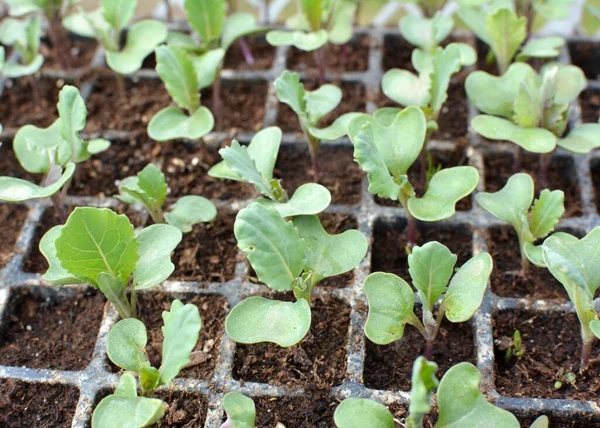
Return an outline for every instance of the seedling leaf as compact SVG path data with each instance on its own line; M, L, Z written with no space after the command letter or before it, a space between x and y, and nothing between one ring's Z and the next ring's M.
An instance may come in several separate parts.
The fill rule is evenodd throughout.
M407 428L418 428L422 427L422 422L423 418L431 409L430 399L432 394L437 387L439 382L435 375L438 369L438 365L434 362L429 362L423 356L419 356L414 362L412 374L412 384L410 396L409 416L407 419Z
M338 428L360 428L364 427L377 428L394 428L395 424L391 412L383 405L372 400L356 398L347 398L336 409L334 416L334 422Z
M193 62L184 50L175 46L159 46L156 50L156 70L164 84L172 99L176 102L179 107L187 110L192 113L199 107L200 100L199 89L200 89Z
M239 38L266 31L266 28L259 27L257 24L256 19L251 13L234 13L226 18L225 20L221 37L221 45L225 51Z
M227 421L230 422L229 428L254 428L255 424L256 412L255 405L252 399L244 395L237 392L228 392L223 399L223 407L227 415Z
M117 366L126 370L140 373L142 368L150 366L145 350L147 342L147 335L146 328L143 322L134 318L127 318L119 321L112 327L107 337L106 348L109 359Z
M214 126L214 117L208 108L201 106L190 117L177 108L171 106L161 110L153 117L148 125L148 133L151 138L157 141L165 141L173 139L186 138L186 139L195 140L199 139L211 132Z
M257 202L270 208L274 209L283 217L292 217L302 215L312 215L321 213L328 207L331 201L331 195L328 189L316 183L308 183L299 187L287 202L280 203L265 199L258 200Z
M329 37L326 30L320 29L322 30L307 33L303 31L281 31L277 30L268 32L266 38L268 43L273 46L293 46L304 51L313 51L321 47L327 43Z
M42 278L46 281L54 285L59 285L76 284L80 282L79 279L69 274L69 272L62 267L56 253L55 240L60 235L62 227L61 225L52 227L41 239L39 245L40 251L47 260L49 265L48 269Z
M510 177L504 187L499 191L495 193L480 192L475 197L478 204L487 211L500 219L509 223L518 230L522 228L527 212L533 201L534 193L534 184L532 179L527 173L517 173Z
M531 231L535 239L545 237L553 231L560 218L564 213L564 192L560 190L551 191L546 189L541 192L539 199L535 201L531 211Z
M226 12L226 4L225 0L184 0L184 7L189 24L200 37L205 44L210 45L214 43L214 41L218 40L222 33L224 25Z
M542 128L524 128L514 124L508 120L498 117L486 115L479 115L472 119L471 125L479 135L494 140L507 140L512 142L529 151L537 153L550 153L555 149L557 142L556 136L551 132Z
M600 147L600 124L594 123L587 123L578 126L571 130L565 138L559 138L557 144L562 148L576 154L586 154L599 147Z
M155 224L145 228L136 235L136 239L139 244L137 251L139 255L139 259L136 264L133 272L134 276L133 288L137 290L151 288L166 280L172 273L175 267L171 261L170 256L172 252L177 246L181 242L182 234L177 228L170 225L160 224Z
M185 233L191 232L194 225L203 222L209 222L215 219L217 214L217 210L214 204L209 200L203 197L195 195L183 196L175 203L170 212L164 214L165 219L170 225L174 226L182 232Z
M38 198L42 198L51 196L60 190L71 178L75 170L75 163L68 163L60 178L50 186L42 187L25 180L11 177L0 177L0 200L11 202L20 202Z

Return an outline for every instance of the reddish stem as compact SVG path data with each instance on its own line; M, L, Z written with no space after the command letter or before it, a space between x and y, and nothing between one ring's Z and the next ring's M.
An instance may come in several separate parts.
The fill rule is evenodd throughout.
M319 73L319 79L320 85L321 85L325 84L326 80L326 68L324 50L325 46L320 47L322 48L317 49L314 53L315 58L317 65Z
M217 75L214 81L212 86L213 92L212 96L213 96L212 102L213 108L213 115L218 118L220 115L222 102L221 101L221 82L220 75Z
M240 47L245 60L248 65L252 66L255 62L255 60L247 43L244 38L239 38L238 43Z

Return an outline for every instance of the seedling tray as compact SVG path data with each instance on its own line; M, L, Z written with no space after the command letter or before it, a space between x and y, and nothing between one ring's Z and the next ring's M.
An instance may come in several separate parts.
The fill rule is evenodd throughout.
M317 287L314 298L337 298L350 307L345 374L342 383L326 391L333 404L349 396L371 398L401 407L408 407L409 390L376 389L365 386L364 377L368 346L363 330L368 308L361 284L375 266L373 254L376 247L386 244L383 231L401 231L406 222L403 210L396 207L379 205L367 189L367 180L363 177L359 203L351 205L331 205L327 212L344 214L355 219L359 230L368 237L372 245L362 263L354 270L352 279L346 288ZM508 397L499 393L495 387L496 371L493 328L493 320L500 313L523 310L536 314L551 313L574 313L574 306L566 300L536 300L514 297L499 297L488 287L483 304L469 324L474 344L474 360L482 374L482 389L491 401L522 419L532 419L543 413L552 418L600 424L599 401ZM73 427L88 427L93 409L101 397L117 385L118 375L110 370L105 350L106 335L118 317L112 306L105 304L90 362L81 370L59 370L6 366L0 366L0 378L35 384L69 385L78 389L79 395L72 422ZM219 427L224 417L221 403L224 393L237 391L253 397L269 397L276 399L300 397L309 392L306 386L291 384L285 387L236 379L234 375L236 344L223 333L219 342L214 373L209 379L177 378L168 391L193 393L203 398L206 427ZM6 330L11 322L10 315L20 300L14 297L25 291L52 301L70 298L85 287L56 287L45 284L40 274L23 272L24 261L33 247L35 230L44 212L50 205L45 201L25 204L29 211L14 250L14 255L0 273L0 331ZM555 156L570 168L561 172L568 175L577 188L580 205L577 215L561 219L559 229L586 233L600 224L594 187L593 173L600 165L600 155L576 156L559 150ZM267 288L252 281L248 263L240 252L232 280L220 282L168 281L148 293L168 293L170 299L196 295L223 295L230 309L247 296L267 292ZM367 37L369 41L368 70L327 76L337 81L363 85L366 93L366 111L373 112L379 95L385 40L402 39L396 30L359 29L354 38ZM450 220L418 227L423 230L430 228L441 231L460 230L471 243L473 255L487 250L490 243L490 232L504 224L478 207L472 194L466 211L458 211ZM265 71L222 71L223 86L233 82L265 82L268 86L263 127L276 124L279 104L274 92L273 81L285 68L290 49L278 47L272 68ZM470 129L467 133L466 162L478 169L481 177L476 192L486 190L486 159L514 155L514 145L485 142ZM307 153L307 145L299 134L285 133L281 151ZM110 197L69 197L70 204L115 207L120 202ZM66 73L52 70L42 72L42 78L76 81L83 75L78 71ZM435 153L451 153L458 149L457 142L436 140L428 147ZM216 131L205 138L207 145L229 144L232 134ZM218 209L240 210L250 200L216 201ZM116 142L131 139L130 133L105 130L101 135ZM353 149L347 138L324 145L324 150L335 148ZM159 79L154 71L146 69L133 76L132 80ZM241 143L248 143L254 133L249 130L239 130L235 136ZM83 98L89 97L95 82L91 80L81 84ZM104 52L99 47L92 62L95 67L103 64ZM600 82L591 80L586 94L600 91ZM565 46L559 60L570 63L569 48ZM469 121L476 113L476 109L465 100ZM16 130L8 128L1 137L9 142ZM576 106L571 125L580 121L581 109ZM570 39L570 48L590 40ZM334 426L330 416L319 426ZM580 341L578 334L565 340ZM399 243L394 251L403 252ZM457 34L462 38L474 42L465 35ZM191 140L188 145L199 145Z

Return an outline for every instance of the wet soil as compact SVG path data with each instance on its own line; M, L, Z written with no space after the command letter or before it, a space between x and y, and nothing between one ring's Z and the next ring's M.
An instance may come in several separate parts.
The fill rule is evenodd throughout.
M28 211L27 207L21 205L7 204L0 204L0 223L2 226L0 229L0 269L4 268L14 255L16 255L15 248L15 244L19 237L21 229L25 222L28 214Z
M259 397L254 399L256 410L256 426L260 428L272 428L282 424L286 427L320 427L325 428L334 426L333 417L335 410L339 403L339 401L325 393L310 390L303 397L293 398Z
M94 39L75 38L70 40L70 47L69 51L71 55L71 70L86 67L90 65L96 52L99 43ZM49 40L44 40L40 47L40 51L44 56L44 62L42 70L51 69L60 69L62 68L57 58L56 53Z
M595 91L591 89L587 89L582 92L580 96L581 116L582 122L587 123L597 123L599 118L600 112L600 92Z
M34 79L39 97L39 104L34 97L29 78L23 78L6 80L4 89L0 98L0 115L4 129L19 128L25 125L30 124L40 127L46 127L52 124L58 116L56 105L58 101L58 94L65 82L61 80L43 79Z
M582 68L587 79L592 80L598 80L600 75L600 56L597 43L593 42L579 42L573 41L568 44L572 64Z
M267 43L264 36L251 36L244 38L254 59L254 64L248 64L245 59L242 52L239 41L233 44L227 51L224 63L224 69L231 69L237 71L254 70L252 71L267 70L272 68L276 52L275 48Z

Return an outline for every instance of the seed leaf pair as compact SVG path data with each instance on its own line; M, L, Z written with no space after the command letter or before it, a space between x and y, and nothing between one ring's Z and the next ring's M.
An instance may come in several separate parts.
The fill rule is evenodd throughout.
M4 63L4 53L0 66L0 73L9 78L15 78L32 75L37 72L41 68L44 61L43 55L39 52L41 32L41 18L34 16L30 16L22 19L11 18L11 17L4 18L0 24L0 43L6 46L14 46L19 53L20 57L18 62L11 61Z

